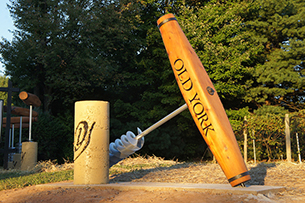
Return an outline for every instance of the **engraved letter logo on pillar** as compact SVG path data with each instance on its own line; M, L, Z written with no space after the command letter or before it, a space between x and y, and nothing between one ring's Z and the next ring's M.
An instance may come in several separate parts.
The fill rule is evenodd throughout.
M88 146L89 145L92 131L96 122L94 122L92 123L90 130L87 121L80 121L75 130L75 135L73 136L77 139L74 142L74 155L75 153L74 161L83 153Z

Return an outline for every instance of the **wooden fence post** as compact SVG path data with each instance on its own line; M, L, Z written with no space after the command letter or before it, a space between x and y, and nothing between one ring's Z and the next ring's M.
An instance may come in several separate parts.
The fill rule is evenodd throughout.
M298 133L296 133L297 149L299 151L297 152L298 154L299 163L302 163L301 157L301 153L299 144L299 140Z
M286 158L288 162L291 162L291 146L290 131L289 127L290 123L289 118L289 114L285 114L285 126L286 142Z
M253 141L252 139L253 143L253 148L254 160L254 164L256 164L256 152L255 141L255 137L254 139L255 132L253 128L252 131L252 137Z
M247 118L248 117L244 116L244 127L243 131L244 137L244 161L247 162Z

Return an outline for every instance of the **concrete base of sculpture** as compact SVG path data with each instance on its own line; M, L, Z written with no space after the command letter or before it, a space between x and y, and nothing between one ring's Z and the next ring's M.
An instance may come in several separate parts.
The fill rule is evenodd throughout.
M79 101L75 103L75 112L74 157L74 184L78 185L89 184L105 184L109 182L109 109L109 103L104 101Z
M47 187L54 188L58 187L65 188L86 188L91 187L89 188L104 189L115 189L123 191L128 190L137 189L151 191L165 190L186 191L204 192L215 193L221 193L228 194L226 193L237 194L254 194L252 195L260 194L277 193L285 190L285 187L279 186L274 186L254 185L243 187L233 187L229 184L205 184L183 183L172 183L150 182L122 182L105 184L87 185L74 185L72 181L70 182L56 183L37 185L37 187Z

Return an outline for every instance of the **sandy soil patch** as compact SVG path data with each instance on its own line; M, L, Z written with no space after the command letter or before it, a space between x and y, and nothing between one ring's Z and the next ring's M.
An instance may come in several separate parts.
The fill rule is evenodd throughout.
M209 202L225 202L229 203L242 202L305 202L305 163L299 164L283 162L275 163L247 164L252 179L246 184L257 185L282 186L286 187L286 191L277 193L270 193L266 195L259 194L257 195L247 194L243 195L225 194L212 194L205 192L173 191L157 191L135 190L123 191L106 189L84 188L41 188L32 186L21 189L17 189L0 191L0 202L14 203L49 202L115 202L119 203L128 202L158 202L176 203ZM208 163L183 163L172 161L167 161L160 159L159 162L155 160L154 166L140 168L130 172L123 172L109 176L111 182L159 182L182 183L207 183L228 184L227 180L218 164ZM134 158L125 160L119 164L127 167L133 165L142 164L153 160L138 158Z

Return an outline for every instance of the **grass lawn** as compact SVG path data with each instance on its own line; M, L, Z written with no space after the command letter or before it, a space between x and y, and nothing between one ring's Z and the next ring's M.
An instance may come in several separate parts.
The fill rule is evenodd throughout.
M33 185L49 183L57 182L69 180L73 180L74 169L73 163L67 163L60 165L53 161L44 161L38 163L34 169L30 171L22 171L14 169L8 170L4 170L0 168L0 191L9 189L20 188ZM159 167L169 167L178 163L178 162L170 160L165 160L161 158L157 157L144 157L138 156L134 158L127 158L110 168L109 173L111 175L118 175L124 173L132 173L144 169L149 169Z
M22 188L28 186L34 185L41 184L56 182L67 180L72 180L73 178L73 169L68 170L59 171L51 172L40 172L36 173L32 172L23 172L23 173L18 171L5 173L0 173L0 191L2 190L18 188Z

